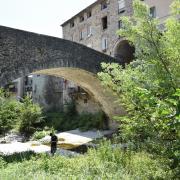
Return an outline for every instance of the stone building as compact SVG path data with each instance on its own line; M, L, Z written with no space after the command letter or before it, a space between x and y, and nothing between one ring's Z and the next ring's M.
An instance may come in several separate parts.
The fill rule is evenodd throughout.
M61 25L63 30L63 38L69 40L77 42L99 51L103 52L107 54L120 59L124 62L129 62L133 58L134 48L130 46L126 40L118 36L116 33L118 29L122 28L122 23L119 17L126 16L131 16L133 13L132 4L133 0L98 0L80 12L69 19ZM149 5L150 9L150 15L155 18L159 18L162 24L166 18L170 15L170 5L174 0L142 0Z

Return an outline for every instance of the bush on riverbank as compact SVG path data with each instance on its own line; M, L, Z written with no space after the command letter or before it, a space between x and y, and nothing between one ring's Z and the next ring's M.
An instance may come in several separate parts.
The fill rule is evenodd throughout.
M42 110L38 104L34 104L30 98L26 97L21 105L19 116L18 122L17 125L19 132L23 134L28 137L29 136L33 134L36 130L37 129L41 126L44 120L42 116Z
M43 120L42 114L42 110L39 105L35 104L34 105L32 101L30 98L26 97L21 101L23 102L19 102L10 97L10 94L2 89L0 89L0 134L4 134L13 129L15 129L19 132L26 136L30 136L33 133L40 127L41 127Z
M7 98L9 94L2 89L0 89L0 134L3 134L5 137L5 133L6 133L10 130L14 128L15 128L15 123L16 125L19 116L20 110L20 108L19 103L14 100Z

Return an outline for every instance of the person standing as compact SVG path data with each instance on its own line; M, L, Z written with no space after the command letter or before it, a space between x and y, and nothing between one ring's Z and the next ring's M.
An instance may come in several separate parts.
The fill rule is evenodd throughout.
M51 139L51 154L54 155L57 149L57 145L58 139L56 135L52 133L50 133Z

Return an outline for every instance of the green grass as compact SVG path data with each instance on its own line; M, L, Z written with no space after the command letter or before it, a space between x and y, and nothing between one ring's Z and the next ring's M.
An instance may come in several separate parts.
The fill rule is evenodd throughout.
M139 180L154 179L172 179L173 175L167 164L166 160L159 158L155 158L151 155L144 152L123 151L119 148L111 149L110 143L106 141L96 150L89 150L87 154L72 158L57 156L52 157L47 155L41 155L33 156L29 159L24 159L24 161L19 161L15 160L14 162L6 163L5 159L0 158L0 179L7 180L27 180L36 179L41 180L63 179L67 180L71 179L84 180L106 179L119 180L130 180L135 179Z

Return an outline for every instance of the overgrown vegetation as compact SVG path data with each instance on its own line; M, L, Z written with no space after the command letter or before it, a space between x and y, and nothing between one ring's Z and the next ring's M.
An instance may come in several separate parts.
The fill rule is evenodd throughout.
M0 92L0 134L4 134L8 132L13 129L14 129L29 138L33 133L33 139L38 139L42 138L48 134L53 129L57 131L65 131L74 129L78 128L83 131L94 129L101 129L106 128L104 124L104 120L105 116L103 112L98 112L94 114L88 113L79 114L76 112L76 108L74 103L70 103L67 107L65 112L60 112L52 111L43 113L39 105L33 103L30 98L26 97L21 101L23 102L18 102L12 98L9 98L10 94L1 89Z
M119 148L112 148L110 142L106 141L96 150L89 150L87 154L82 156L82 155L72 158L57 156L52 157L47 155L37 155L36 157L32 157L28 162L28 160L18 163L17 158L14 162L7 164L5 159L1 158L0 163L1 168L0 179L6 180L7 179L71 179L111 179L115 180L124 179L173 179L173 175L167 164L165 159L159 158L154 159L153 156L145 152L124 151Z
M31 99L27 97L24 99L22 103L19 102L11 98L9 93L4 91L5 90L0 89L0 134L4 134L5 135L9 130L14 129L15 129L26 136L29 136L35 132L38 127L41 127L42 121L43 123L42 111L38 104L33 104L33 103Z
M51 131L53 130L39 130L41 131L37 131L33 134L32 139L35 140L39 140L43 138L53 132ZM49 128L48 127L48 129L49 129Z
M9 96L7 92L5 93L1 88L0 91L0 134L3 134L5 137L5 133L9 131L9 130L14 128L18 118L20 110L18 104L19 103L14 100L10 100L6 97Z
M29 136L33 134L36 130L36 129L40 127L44 120L42 116L42 110L39 105L33 103L31 99L27 97L26 97L21 105L19 117L18 126L19 132L23 133L27 136Z
M136 48L135 56L135 60L124 68L117 64L102 64L103 72L98 75L102 79L103 83L113 89L118 95L127 112L127 116L115 118L120 122L120 130L122 138L122 142L126 142L130 141L134 143L137 148L143 149L153 154L159 155L168 158L172 169L178 170L179 166L180 154L179 150L180 146L180 123L180 58L180 23L177 17L180 13L180 1L176 0L171 7L172 9L172 16L166 20L164 32L158 29L159 21L150 17L149 8L144 4L138 0L134 0L134 14L132 18L122 16L123 28L118 31L119 35L124 37Z
M49 127L53 127L56 130L61 131L65 131L79 128L80 130L84 131L92 129L102 129L106 128L104 124L104 122L105 116L103 112L98 112L93 114L89 113L85 113L79 114L76 112L75 107L72 107L72 105L69 105L69 107L67 107L67 111L63 112L49 112L45 113L46 121L45 125Z

